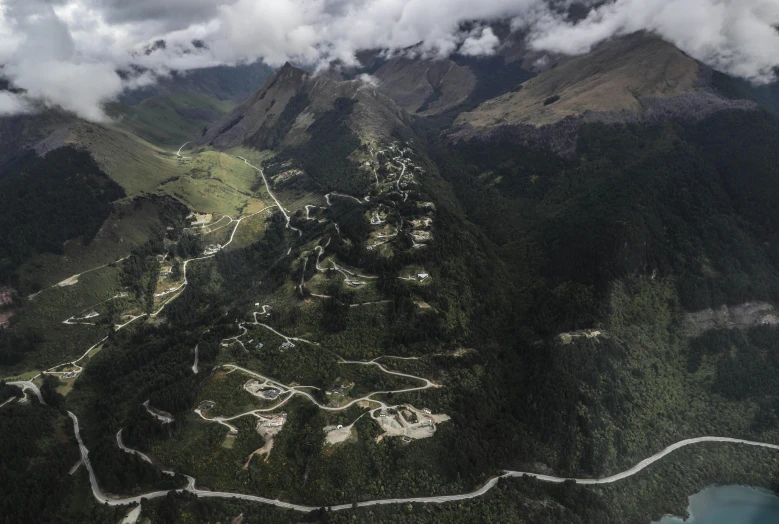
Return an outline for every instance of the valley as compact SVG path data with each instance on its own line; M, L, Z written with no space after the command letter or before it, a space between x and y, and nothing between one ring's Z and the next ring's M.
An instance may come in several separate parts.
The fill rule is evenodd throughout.
M335 522L451 521L648 522L667 513L683 514L682 495L663 497L668 485L690 491L721 481L772 487L779 469L778 344L775 337L779 274L774 243L779 216L770 197L779 189L775 158L779 120L750 100L724 98L703 75L698 62L653 37L634 35L536 73L499 61L502 73L476 59L390 59L370 69L385 85L360 80L361 68L318 76L286 63L244 100L217 99L203 93L168 93L109 108L116 120L100 124L72 118L0 177L0 225L12 234L1 249L0 414L8 443L30 432L37 450L66 449L56 463L60 502L74 519L184 519L222 520L245 514L282 522L303 518ZM675 111L694 97L691 113ZM35 461L18 461L17 475Z

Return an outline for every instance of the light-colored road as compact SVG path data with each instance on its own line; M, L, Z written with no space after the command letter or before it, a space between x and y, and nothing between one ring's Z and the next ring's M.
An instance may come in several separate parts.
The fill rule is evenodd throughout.
M642 461L627 471L601 479L572 479L525 472L507 471L502 475L491 479L478 490L462 494L437 496L382 499L358 502L356 507L367 507L381 505L419 503L444 503L472 499L484 495L496 485L500 478L529 476L542 481L559 483L570 480L578 484L587 485L609 484L632 476L676 450L686 446L703 443L730 443L779 450L779 445L732 438L709 436L683 440ZM154 492L132 497L118 498L107 496L100 488L88 457L88 450L81 439L77 417L71 411L69 413L74 425L74 430L79 446L83 462L88 470L93 494L99 503L105 503L111 506L138 504L143 498L150 499L166 496L167 491ZM322 506L311 506L289 503L257 496L227 492L218 492L199 489L195 488L195 478L188 477L188 487L176 491L188 491L198 496L207 498L236 499L266 504L303 512L309 512ZM327 507L332 511L346 510L353 507L353 504L341 504ZM120 445L125 451L139 453L124 447ZM117 435L117 442L120 442L120 431Z
M162 424L172 423L174 420L173 418L163 414L156 412L159 410L153 410L149 405L149 399L142 404L149 414L151 414L153 417L162 422Z
M263 323L257 322L255 317L255 321L253 325L258 325L267 329L282 338L286 341L290 343L293 341L305 343L311 345L320 345L316 342L313 342L303 338L287 336L277 331L273 328ZM254 312L258 314L260 312Z
M123 451L127 453L133 454L139 457L146 462L150 464L154 465L151 459L145 454L139 451L125 446L121 437L122 429L120 429L116 435L116 441L119 448ZM163 473L171 476L175 476L175 472L166 470L162 470Z
M188 284L187 273L187 267L190 262L198 261L212 258L216 256L216 253L212 254L185 260L183 266L183 282L179 285L163 292L155 294L155 297L160 297L172 294L182 289ZM242 221L246 219L250 218L271 208L272 207L266 207L259 211L242 217L233 221L235 222L235 226L228 241L220 250L224 249L233 242L236 233Z
M116 433L116 440L117 444L121 450L127 453L133 454L139 457L149 464L154 464L149 457L143 453L139 451L126 447L123 443L122 436L121 438L122 428Z
M38 387L31 381L11 381L6 384L20 387L23 391L31 390L37 397L41 404L46 404Z
M438 496L382 499L357 502L356 507L366 507L380 505L418 503L442 503L472 499L483 495L493 488L501 478L528 476L546 482L560 483L568 481L583 485L597 485L610 484L633 476L677 450L687 446L705 443L727 443L779 450L779 445L726 437L705 436L683 440L669 446L625 471L603 478L567 478L520 471L505 471L502 475L493 478L477 490L462 494ZM311 395L302 389L308 386L291 387L252 371L233 365L224 365L261 379L280 388L288 396L275 406L260 410L255 410L228 418L207 419L197 410L202 418L233 428L227 421L258 412L275 410L295 395L304 395L320 408L329 411L344 410L361 401L377 403L383 408L388 407L385 403L372 399L373 395L417 391L440 386L425 378L386 369L377 360L381 358L404 358L400 357L379 357L371 361L348 361L341 359L338 364L351 365L374 365L385 373L420 381L422 386L400 390L375 392L342 406L335 407L323 406ZM88 456L88 450L81 439L78 420L75 414L68 412L73 424L83 463L88 471L93 494L98 501L112 506L139 504L143 498L150 499L166 496L167 491L159 491L131 497L113 497L104 493L100 488ZM187 491L201 497L245 500L303 512L308 512L321 507L294 504L252 495L227 492L210 491L196 488L194 478L187 476L188 486L177 491ZM32 390L41 403L45 403L37 386L32 381L12 381L7 384L19 386L25 391ZM262 170L251 165L243 157L239 157L248 165L261 173L269 193L287 220L287 227L302 233L289 225L289 216L270 190ZM124 446L120 430L116 435L117 445L125 452L135 454L151 464L151 459L141 452ZM255 315L255 324L270 330L288 341L292 340L313 344L317 344L307 340L283 335L269 326L258 322ZM165 423L173 420L149 410L148 401L143 404L151 414ZM333 511L351 509L354 504L341 504L328 507ZM81 358L69 363L74 366L92 350L107 339L104 338L84 353ZM212 257L207 256L186 261L184 266L186 286L186 262ZM240 221L239 219L228 243L232 241ZM193 372L197 373L197 348ZM359 275L346 271L346 273L363 278L377 278ZM317 256L317 270L326 270L320 266ZM141 316L117 328L120 329ZM318 246L320 258L323 249ZM368 411L373 414L380 408ZM163 473L174 475L169 470ZM335 270L345 272L336 266ZM180 156L181 147L176 155ZM238 335L235 340L244 335ZM353 197L337 195L357 199Z
M332 192L325 195L326 202L328 206L331 206L330 198L331 194L333 196L344 198L351 199L362 205L363 201L356 197L336 192Z
M272 407L252 410L229 417L217 417L213 419L207 419L202 414L198 413L204 419L221 423L257 413L270 412L284 405L295 395L302 395L322 410L334 412L345 410L352 406L364 401L371 402L380 406L371 410L372 416L380 409L386 409L390 407L385 402L371 398L376 395L405 393L439 387L442 387L427 379L412 375L388 370L379 363L374 361L367 362L361 361L347 361L342 359L338 363L349 365L369 365L378 367L384 373L420 381L424 385L398 390L373 392L363 397L352 400L345 405L333 407L321 404L318 400L309 393L297 388L310 388L306 386L291 387L271 378L261 374L233 364L225 364L224 367L240 371L254 377L266 381L281 390L283 394L290 393L278 403Z
M260 173L267 191L269 195L274 201L276 205L285 217L286 223L286 227L292 230L297 232L302 237L302 231L290 225L290 216L283 206L280 202L272 192L270 188L267 180L262 169L255 166L249 163L248 160L240 156L235 157L244 161L246 165L254 169Z
M190 143L191 143L191 141L183 144L179 149L176 154L178 158L185 159L190 159L191 157L182 156L181 153L181 151L183 148L184 147Z

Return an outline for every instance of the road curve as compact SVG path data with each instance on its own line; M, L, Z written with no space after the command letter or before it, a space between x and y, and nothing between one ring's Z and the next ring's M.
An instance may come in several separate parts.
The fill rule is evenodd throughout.
M268 193L284 216L286 221L286 226L287 228L297 232L302 237L302 231L290 225L291 217L280 202L272 192L262 169L250 164L247 159L241 156L236 156L236 158L240 159L247 165L260 173Z
M41 404L46 404L39 389L33 382L29 381L14 381L8 382L6 384L19 387L23 390L32 390L37 397Z
M501 478L529 476L542 481L559 483L569 481L584 485L609 484L632 476L673 452L683 447L706 442L739 444L779 450L779 445L733 438L705 436L681 441L670 446L626 471L612 476L599 479L580 479L557 477L527 472L507 471L501 476L493 477L477 490L462 494L437 496L381 499L365 501L356 503L356 507L367 507L381 505L419 503L441 503L472 499L484 495L496 485ZM142 499L158 498L166 495L168 491L159 491L131 497L122 498L108 497L100 488L88 457L89 452L81 439L77 416L71 412L67 412L74 423L74 430L79 446L82 460L88 471L93 494L98 501L113 506L127 505L140 503ZM266 504L302 512L309 512L322 507L295 504L257 496L228 492L210 491L196 488L194 478L188 476L188 487L176 491L187 491L204 498L236 499ZM330 511L338 511L353 508L354 504L329 505ZM116 440L120 440L119 432Z

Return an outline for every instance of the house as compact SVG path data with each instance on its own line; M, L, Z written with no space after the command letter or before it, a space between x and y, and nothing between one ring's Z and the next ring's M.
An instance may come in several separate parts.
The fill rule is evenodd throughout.
M423 413L424 413L428 415L432 414L431 413L431 410L427 408L425 408L423 409Z
M295 347L295 346L292 342L288 341L283 342L280 347L282 349L287 349Z
M426 280L429 276L429 274L427 273L419 273L418 276L420 281L422 281Z
M238 433L238 430L236 429L230 429L227 436L230 437L236 437Z

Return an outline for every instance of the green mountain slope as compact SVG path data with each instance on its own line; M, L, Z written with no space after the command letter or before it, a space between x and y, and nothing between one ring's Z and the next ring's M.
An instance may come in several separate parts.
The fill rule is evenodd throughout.
M486 75L504 56L481 72L463 93L443 88L439 77L409 98L406 112L396 100L424 68L410 60L391 62L382 74L402 68L392 98L370 84L316 77L287 64L242 102L198 132L205 113L227 108L199 95L154 98L128 109L121 125L74 124L62 142L91 152L55 149L40 162L70 165L67 151L101 168L104 193L74 174L68 188L99 203L100 216L75 219L80 232L119 223L126 216L149 230L128 240L125 260L72 276L65 285L14 304L16 317L0 335L4 373L32 378L43 368L79 419L99 484L118 497L185 485L182 477L163 477L156 465L193 477L204 490L247 493L316 507L378 499L467 493L507 469L583 479L620 473L679 440L711 434L779 443L777 330L779 293L778 213L774 201L779 191L779 118L750 104L686 118L675 113L616 125L577 121L566 156L507 131L454 142L440 132L441 122L488 92L498 96L522 68ZM685 507L683 491L723 481L770 487L779 458L770 452L709 444L679 452L633 477L608 486L551 485L524 478L501 481L485 498L432 508L403 503L402 514L412 521L644 522ZM577 100L576 111L603 110L579 90L595 76L612 88L626 79L641 79L640 97L618 98L613 109L694 87L699 66L665 44L655 56L652 42L642 39L628 49L644 57L641 67L610 47L578 60L591 68L562 63L497 101L533 97L540 111L562 117L566 93ZM264 509L252 515L248 502L201 500L179 493L144 506L144 514L170 520L204 514L285 520L289 515ZM393 521L398 516L378 507L338 514L333 520ZM27 239L46 224L19 211ZM127 446L152 456L155 467L116 445L119 430ZM129 198L110 206L114 190L152 208L131 210ZM59 245L75 231L52 228L49 246ZM680 82L659 93L654 88L672 70ZM194 130L198 138L179 152L175 142ZM52 194L33 186L39 209ZM560 87L559 101L541 100ZM323 511L307 519L331 518Z
M146 99L136 105L115 104L109 108L109 115L120 120L120 125L153 144L165 147L177 147L197 135L210 123L216 120L226 113L234 106L235 102L228 100L223 101L201 94L183 94L162 95Z

